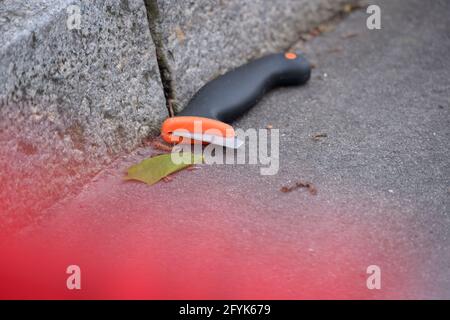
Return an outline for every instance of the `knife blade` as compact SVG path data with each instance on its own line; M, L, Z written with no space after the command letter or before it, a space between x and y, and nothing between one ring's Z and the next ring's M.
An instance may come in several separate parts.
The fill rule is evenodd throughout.
M245 143L236 137L226 137L220 136L204 133L191 133L186 131L176 130L171 134L178 137L182 137L198 141L205 142L217 145L226 147L227 148L238 149Z

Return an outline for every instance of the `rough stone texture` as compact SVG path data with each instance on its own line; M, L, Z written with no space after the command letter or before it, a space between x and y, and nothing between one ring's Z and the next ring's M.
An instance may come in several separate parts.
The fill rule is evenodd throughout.
M449 1L397 0L377 1L382 10L382 31L369 31L366 27L367 15L363 12L354 13L333 31L297 47L304 49L317 66L308 85L301 88L287 88L274 91L234 125L243 128L265 128L268 124L281 129L280 154L280 170L277 176L261 176L256 165L203 166L197 171L184 171L175 175L170 183L160 183L154 186L122 181L124 169L155 152L146 148L114 163L76 197L51 208L41 226L29 228L30 233L41 235L56 234L55 238L79 244L89 237L95 241L95 249L117 261L140 261L143 270L153 270L156 282L149 282L149 297L222 299L297 298L450 298L450 202L450 144L450 100L449 19L450 5ZM382 273L382 290L366 290L366 267L373 264L380 265ZM315 197L301 189L287 194L280 192L280 188L300 180L315 183L318 193ZM129 272L113 278L126 285ZM311 138L318 133L327 133L327 137L315 141Z
M237 67L248 60L264 54L286 49L299 38L300 32L309 30L319 22L330 18L343 8L344 4L358 2L353 0L276 0L253 0L249 1L235 0L205 0L195 1L173 0L158 0L158 10L153 6L154 0L147 0L148 6L154 8L149 11L155 15L159 13L159 23L154 33L159 34L161 42L165 49L165 55L164 59L169 67L173 84L174 109L179 112L196 91L208 81L233 67Z
M168 115L154 49L143 0L111 0L95 1L49 0L27 1L6 0L0 2L0 163L1 169L0 220L11 218L16 224L22 219L28 219L36 210L44 207L85 181L86 177L102 168L119 154L134 149L144 137L157 132L160 122ZM81 10L81 28L70 30L67 26L69 5L78 5Z

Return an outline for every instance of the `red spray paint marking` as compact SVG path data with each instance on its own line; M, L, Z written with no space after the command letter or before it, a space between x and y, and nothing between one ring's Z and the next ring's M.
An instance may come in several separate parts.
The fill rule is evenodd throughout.
M253 216L240 218L246 224L244 229L230 219L230 212L239 217L240 213L233 204L240 199L223 199L222 203L215 203L214 209L202 207L203 194L187 196L193 201L199 196L197 212L184 212L177 214L174 210L135 204L123 196L125 188L135 188L144 200L149 195L146 185L128 185L107 180L98 191L89 191L84 195L83 208L68 205L61 214L61 218L15 240L11 235L3 239L0 246L0 298L5 299L297 299L396 298L404 295L401 288L395 292L376 292L367 290L365 268L373 261L363 258L372 245L366 236L371 226L358 224L335 235L328 232L334 229L333 221L320 220L318 225L298 225L299 231L286 241L285 235L266 231L276 227L277 222L260 220L258 225L252 223ZM73 264L81 267L81 290L68 290L66 286L66 267ZM372 252L373 260L383 266L394 266L396 261L389 261L395 254L386 257L381 251ZM315 245L312 252L302 235L315 228L323 230L323 234L310 234ZM394 269L393 276L387 275L383 283L403 282ZM210 196L221 192L220 187L210 187ZM349 250L344 246L348 239L357 244ZM106 208L109 214L104 217L98 213ZM321 217L325 212L317 212L315 216ZM252 212L243 207L241 212ZM115 201L122 198L123 205Z
M230 236L232 226L220 225L205 221L205 227L193 233L189 225L173 228L169 226L153 225L150 234L142 234L142 228L130 229L128 234L120 234L115 240L111 233L117 231L115 226L104 229L97 233L95 229L84 233L77 230L66 243L61 237L52 235L55 230L45 230L46 235L41 233L11 244L2 243L1 251L2 261L0 268L0 298L5 299L223 299L305 299L354 298L363 299L383 296L368 290L365 285L366 277L365 271L366 261L359 259L361 252L350 252L334 247L333 240L324 236L321 243L316 243L319 252L311 252L300 243L287 243L274 237L252 241L250 235L237 240ZM81 267L81 290L67 290L66 285L66 267L73 264ZM364 241L362 231L360 239L356 233L353 241ZM379 259L375 259L383 265L388 264Z

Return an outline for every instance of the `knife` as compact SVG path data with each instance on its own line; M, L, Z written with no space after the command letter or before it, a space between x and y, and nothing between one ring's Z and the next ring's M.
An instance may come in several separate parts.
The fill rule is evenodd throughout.
M237 139L233 128L230 124L261 100L264 94L275 88L283 86L293 86L305 84L311 77L311 66L305 57L300 53L289 52L268 55L250 62L220 76L203 86L193 97L184 109L175 116L164 121L161 131L162 138L167 142L172 143L186 142L191 143L198 141L220 145L231 148L238 148L244 143Z

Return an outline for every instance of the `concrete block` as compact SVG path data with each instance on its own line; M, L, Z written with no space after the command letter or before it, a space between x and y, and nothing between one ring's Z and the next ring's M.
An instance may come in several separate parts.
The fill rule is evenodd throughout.
M142 0L36 0L27 2L11 0L5 0L0 3L0 163L1 170L0 207L0 221L19 223L34 218L35 213L81 186L89 176L97 172L119 155L133 149L147 136L158 132L161 121L168 115L153 42L148 25L146 9Z
M155 26L155 41L159 41L165 50L163 60L170 72L166 73L165 82L172 82L172 97L175 101L174 106L175 111L180 111L196 91L208 81L230 69L244 63L250 59L269 53L287 49L298 40L300 33L309 30L320 22L330 18L343 8L345 4L358 2L354 0L254 0L249 1L235 0L203 0L195 1L173 0L146 0L150 15L158 22Z

